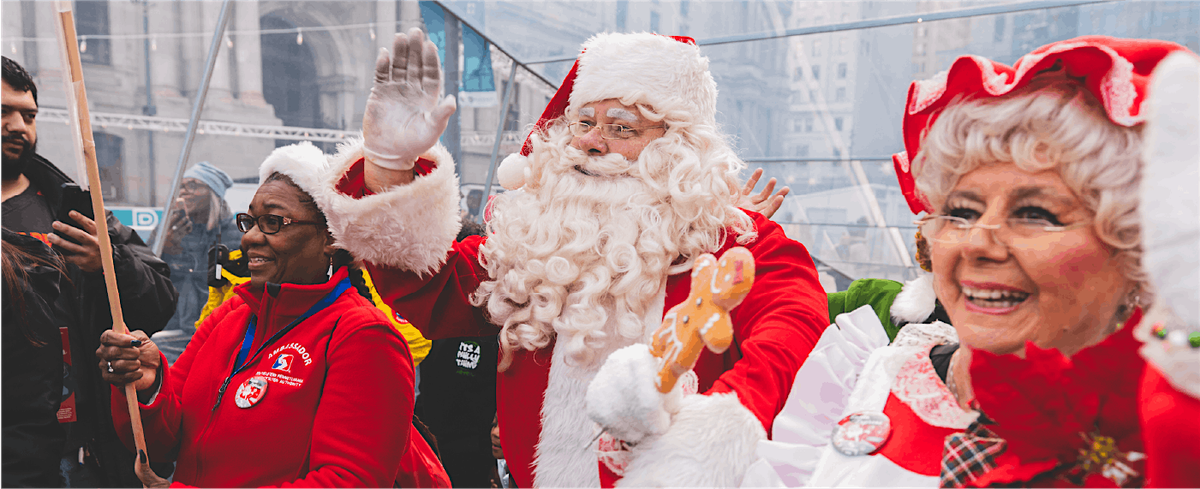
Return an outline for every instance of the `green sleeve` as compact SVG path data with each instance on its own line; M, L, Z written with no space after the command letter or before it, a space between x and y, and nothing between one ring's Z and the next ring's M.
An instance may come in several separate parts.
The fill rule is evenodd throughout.
M890 340L894 339L899 329L892 321L890 311L893 302L903 287L903 283L884 279L860 279L854 281L846 291L828 294L829 313L831 319L842 313L854 311L864 305L870 305L882 323Z
M845 307L845 303L848 291L842 291L840 292L828 293L827 296L829 312L829 317L832 322L837 315L848 312Z

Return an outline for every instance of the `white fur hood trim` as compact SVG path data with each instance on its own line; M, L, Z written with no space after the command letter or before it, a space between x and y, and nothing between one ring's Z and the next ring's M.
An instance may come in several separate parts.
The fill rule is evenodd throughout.
M320 189L312 195L326 212L330 228L338 246L351 252L356 258L423 274L433 273L444 263L448 252L460 229L459 196L458 180L451 156L439 143L421 157L435 161L437 167L427 175L419 176L410 184L393 187L385 192L356 199L338 192L336 186L348 169L362 157L362 139L355 139L339 146L339 152L330 158L330 167Z
M644 441L634 448L634 456L622 479L616 483L618 487L738 487L748 469L757 459L756 449L759 441L766 439L766 433L760 421L739 401L736 392L722 394L685 396L680 411L673 415L672 423L667 432L657 439Z
M922 323L935 311L937 298L933 286L933 275L925 273L904 284L901 291L894 300L890 310L893 322Z

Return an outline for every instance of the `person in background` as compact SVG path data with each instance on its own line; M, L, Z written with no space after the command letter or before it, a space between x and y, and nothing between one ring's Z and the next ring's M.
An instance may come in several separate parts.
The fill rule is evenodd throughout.
M200 162L185 172L175 209L164 230L166 241L161 258L171 267L171 276L179 297L174 315L161 332L155 334L153 339L170 363L176 361L195 332L195 325L208 298L210 256L220 245L224 245L223 253L238 248L241 236L224 196L233 183L229 175L207 162Z
M860 218L853 224L846 227L846 234L842 236L836 249L837 254L841 261L841 267L844 272L856 277L866 276L870 266L870 253L867 243L868 220L865 216Z
M517 487L511 476L503 452L501 442L499 425L496 417L494 417L490 434L491 446L491 454L494 459L494 465L491 476L492 476L491 487L497 489L503 488L505 489Z
M488 487L494 463L488 432L493 425L496 409L496 368L499 345L496 336L439 339L434 341L428 355L419 368L422 381L416 403L415 414L425 423L436 438L442 461L453 485L457 487ZM459 242L469 236L482 236L485 232L484 226L473 221L465 220L457 238ZM493 420L486 419L488 414L493 414Z
M62 363L67 364L65 382L77 388L64 398L58 419L67 435L61 454L61 468L66 486L101 487L129 487L139 483L131 469L133 454L123 448L112 427L107 386L103 385L94 355L101 332L111 328L112 320L102 268L96 222L72 209L68 215L74 224L55 220L63 203L63 185L75 183L63 171L37 153L37 88L31 76L16 61L3 57L3 113L3 223L6 230L40 239L64 258L69 283L54 302L54 327L65 332ZM175 310L177 294L171 282L169 267L154 255L137 234L108 212L106 218L124 318L128 328L153 333L161 330ZM51 141L51 144L70 145L71 141Z
M426 424L437 440L443 464L454 487L487 487L489 470L494 463L490 449L489 432L496 407L496 365L499 346L496 336L453 338L434 340L429 354L421 365L422 384L416 404L416 415Z
M56 417L63 397L63 361L61 336L54 323L54 306L65 280L65 262L38 239L3 229L3 322L2 337L3 383L3 472L0 484L6 487L55 487L63 484L59 471L60 452L65 440L65 434Z

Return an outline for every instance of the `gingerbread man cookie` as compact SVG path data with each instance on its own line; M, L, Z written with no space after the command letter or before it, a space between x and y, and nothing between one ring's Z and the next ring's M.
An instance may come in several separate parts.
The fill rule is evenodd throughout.
M660 392L669 393L680 376L693 368L704 345L717 354L724 352L733 342L733 331L729 311L738 305L748 294L755 278L755 267L752 254L745 248L737 247L729 250L718 260L711 254L704 254L697 259L692 271L690 292L688 298L668 311L661 326L652 337L651 353L660 360L660 368L656 383Z

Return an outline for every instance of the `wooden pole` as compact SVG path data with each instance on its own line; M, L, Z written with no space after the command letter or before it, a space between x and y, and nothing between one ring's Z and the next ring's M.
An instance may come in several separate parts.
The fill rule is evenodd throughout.
M58 15L61 47L64 51L66 64L63 68L64 76L68 82L68 97L73 92L77 117L71 124L77 126L82 142L82 151L97 229L103 271L112 318L113 330L123 334L128 333L121 307L113 260L111 240L108 232L101 180L96 157L95 146L91 125L73 13L70 1L56 1L55 5ZM124 386L136 447L140 452L146 447L135 387L131 383Z

